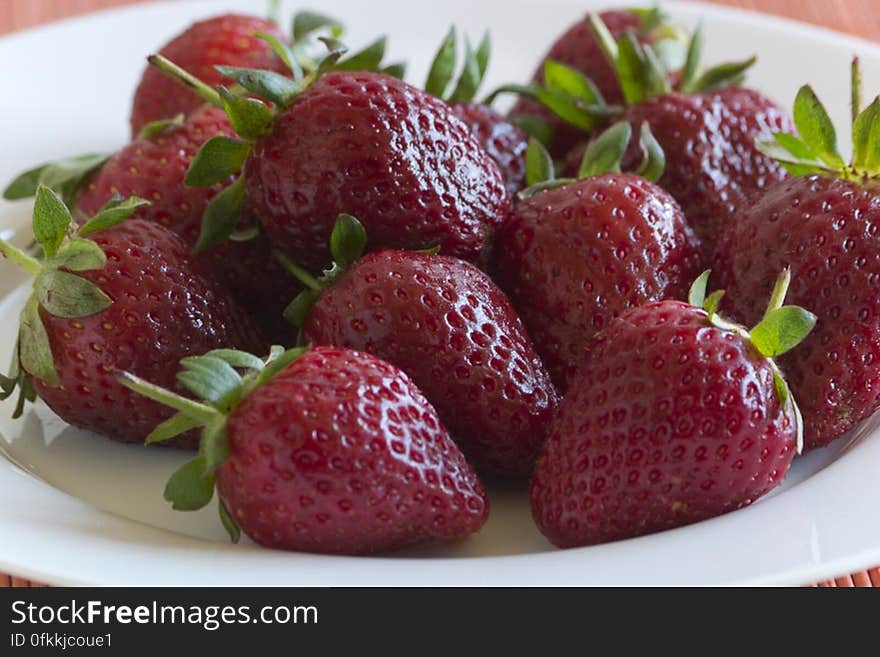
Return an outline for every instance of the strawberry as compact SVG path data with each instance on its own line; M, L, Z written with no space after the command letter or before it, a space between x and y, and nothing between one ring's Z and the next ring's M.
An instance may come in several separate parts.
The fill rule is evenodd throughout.
M158 223L134 218L115 226L146 202L140 199L112 203L74 232L70 213L57 195L42 185L37 191L34 212L34 233L46 257L40 262L0 240L0 251L35 276L34 292L22 311L16 359L9 377L2 378L3 398L10 396L17 384L21 390L16 415L21 414L23 402L39 396L64 420L76 426L96 431L121 442L139 442L170 414L162 406L133 395L116 382L117 370L130 370L166 385L174 385L173 366L183 357L222 346L260 347L264 340L247 315L228 296L210 271L189 257L185 242ZM192 446L192 438L179 442L179 446Z
M212 499L216 481L221 519L235 541L240 530L262 545L279 549L344 554L378 553L418 543L459 540L478 530L487 517L488 503L480 482L441 424L437 414L412 381L399 369L368 354L332 347L284 351L277 347L265 361L243 352L221 350L181 361L184 369L177 378L204 402L194 402L127 373L120 379L125 386L179 410L150 440L163 440L194 425L204 425L199 455L179 469L169 481L164 494L176 509L189 510L203 507Z
M162 47L161 53L210 85L220 84L222 77L214 66L224 65L272 70L282 72L286 70L284 63L273 51L271 45L257 35L264 33L280 39L284 38L273 22L251 16L232 14L225 14L195 23ZM202 105L204 101L195 93L175 84L149 65L144 72L135 92L130 120L132 136L136 137L148 123L181 115L187 116Z
M338 43L328 40L331 51L311 74L290 79L264 72L222 68L228 76L274 105L274 111L257 100L235 96L222 87L219 93L200 85L203 96L214 95L214 105L225 104L241 140L209 141L199 164L205 185L244 167L241 187L229 188L227 214L217 222L228 230L235 228L235 215L247 199L277 248L306 268L317 270L329 262L326 244L338 213L356 213L370 230L371 248L422 248L439 246L448 254L484 263L496 228L505 219L510 204L498 168L445 103L391 76L380 73L346 70L331 70L345 51ZM163 57L151 57L153 64L191 85L200 84Z
M738 297L732 307L735 316L749 322L756 314L749 301L764 293L772 285L771 270L790 266L794 280L790 296L793 302L810 308L819 317L816 329L796 352L779 360L804 413L807 448L821 447L845 433L880 408L880 296L876 285L880 271L880 238L877 234L880 218L880 99L859 114L860 102L855 103L853 142L856 146L853 162L847 165L837 150L834 126L812 89L805 85L796 97L794 114L800 138L782 133L760 147L776 158L796 177L775 185L741 211L730 227L719 250L719 270L724 284Z
M648 302L682 295L700 269L699 245L677 203L668 193L644 177L620 172L619 160L630 138L630 125L624 122L610 129L591 146L584 161L581 180L556 180L534 186L525 192L499 236L495 267L499 284L506 291L530 333L558 388L566 391L589 338L625 310ZM654 152L654 162L641 170L647 176L655 178L662 173L662 152ZM544 152L542 169L552 175L552 162ZM540 170L541 157L528 158ZM650 143L650 132L642 131L645 144Z
M459 446L479 470L507 476L521 476L530 474L557 399L556 391L523 326L507 298L485 273L461 259L429 253L383 250L359 257L367 238L360 222L345 214L338 219L331 238L331 250L336 264L320 282L304 278L310 287L292 306L291 320L302 326L302 336L305 343L338 346L369 352L403 369L422 390Z
M570 26L551 47L534 72L531 83L541 86L547 84L546 67L547 61L563 65L589 78L595 85L596 89L609 104L620 104L624 99L616 72L603 55L602 50L590 27L588 16ZM657 8L645 11L631 9L603 11L598 15L606 26L611 35L616 39L629 32L633 32L640 43L656 45L661 52L672 54L678 50L683 36L679 28L667 22ZM579 130L563 121L544 105L527 96L522 96L509 114L510 118L538 117L550 123L553 130L553 139L550 145L550 153L557 157L562 157L582 139Z
M694 286L689 304L671 300L650 303L630 310L614 320L594 340L552 424L551 433L537 465L530 492L533 516L540 530L558 547L572 547L612 541L669 529L713 517L750 504L783 481L798 448L802 423L794 400L772 358L795 346L809 331L816 318L797 306L781 306L789 276L782 274L762 321L749 332L718 317L715 312L722 293L705 298L707 271Z

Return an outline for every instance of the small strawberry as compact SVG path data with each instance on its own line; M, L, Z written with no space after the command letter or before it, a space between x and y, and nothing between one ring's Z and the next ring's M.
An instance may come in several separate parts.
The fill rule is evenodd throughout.
M368 354L332 347L308 349L275 349L265 361L242 351L220 350L184 360L178 380L204 402L195 402L126 373L120 381L133 390L179 411L150 437L151 441L165 440L193 426L204 426L199 456L182 466L169 481L164 495L178 510L194 510L210 503L216 483L221 519L234 541L239 539L239 526L250 538L267 547L324 553L359 554L386 551L418 543L461 540L479 529L486 519L489 504L478 479L448 435L432 407L411 380L397 368Z
M500 234L495 266L499 285L508 293L560 390L566 391L588 340L621 312L644 303L682 295L700 269L699 245L678 205L670 195L644 177L620 172L620 158L630 139L630 124L621 123L605 132L588 150L581 169L581 180L553 180L535 185L542 175L552 176L552 162L535 141L530 148L530 189L526 190ZM654 180L663 172L662 152L656 149L648 131L642 130L642 139L650 155L640 172Z
M475 96L483 81L489 63L490 49L488 33L484 36L475 51L466 37L464 63L457 81L452 84L457 62L457 33L452 27L442 43L432 63L425 84L425 91L447 102L455 115L465 123L480 144L498 166L508 193L512 197L523 188L525 180L525 155L528 145L528 136L523 130L487 105L475 101Z
M880 408L880 292L876 291L880 273L880 98L860 113L861 102L854 102L853 132L854 160L847 165L837 150L837 137L829 116L811 88L805 85L798 93L793 114L800 138L782 132L760 146L769 155L777 158L794 177L772 187L738 213L718 251L721 280L736 297L732 307L735 317L750 322L757 314L750 301L765 293L772 285L771 271L790 266L794 282L790 294L792 302L809 307L819 317L816 329L796 352L779 360L804 413L807 448L824 446L849 430ZM858 71L854 65L854 98L858 98Z
M162 406L137 397L118 384L115 378L119 370L128 370L169 386L174 384L173 368L180 358L222 346L259 348L264 340L247 315L228 296L210 271L189 257L185 242L157 223L134 218L118 224L146 202L139 199L111 203L76 231L70 214L60 198L45 186L37 190L34 211L34 234L46 257L41 262L0 240L1 252L35 277L34 292L22 311L16 356L10 376L2 378L3 398L10 396L17 384L21 390L16 415L21 413L24 401L40 396L63 420L123 442L139 442L170 414ZM182 442L180 446L193 446L191 440Z
M344 347L369 352L403 369L424 392L459 446L479 470L507 476L524 476L531 471L558 396L522 324L505 295L483 271L462 260L432 253L382 250L360 257L368 236L355 218L343 214L335 224L330 247L336 264L321 280L303 278L310 288L291 305L290 320L301 326L304 343Z
M198 162L206 184L244 168L241 184L219 198L230 201L227 214L217 222L231 231L235 224L234 215L246 199L277 248L308 269L321 269L329 260L326 244L338 213L357 214L370 231L370 247L425 248L439 245L446 253L477 262L486 262L494 231L507 216L509 201L498 168L445 103L387 74L349 70L333 70L345 49L329 39L330 52L311 74L290 79L266 72L221 68L226 75L274 105L274 111L257 100L234 96L222 87L219 93L201 86L203 96L215 96L215 104L225 104L241 140L222 143ZM199 83L159 56L151 58L152 63L191 85Z
M283 40L283 35L271 21L251 16L232 14L225 14L195 23L162 47L160 52L189 72L212 86L221 83L222 77L214 66L221 65L274 70L280 72L286 71L284 62L274 53L269 43L258 36L261 32ZM177 85L152 67L147 66L135 92L130 122L132 137L136 137L148 123L181 115L187 116L205 102L196 94Z
M762 321L749 332L716 316L720 292L705 298L707 271L692 289L690 304L668 300L637 307L611 322L592 343L569 392L561 403L531 485L532 514L541 531L558 547L574 547L623 539L693 523L746 506L778 485L783 480L800 445L802 423L794 400L772 358L794 347L808 333L816 318L797 306L782 306L788 281L787 273L781 276Z

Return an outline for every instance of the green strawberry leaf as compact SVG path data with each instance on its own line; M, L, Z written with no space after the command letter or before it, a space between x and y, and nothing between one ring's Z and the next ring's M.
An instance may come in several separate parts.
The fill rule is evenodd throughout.
M71 271L81 271L102 269L106 262L106 255L99 245L90 240L75 238L64 244L58 252L46 265L55 268L61 268Z
M721 301L725 294L725 290L716 290L709 295L704 302L703 307L711 318L716 313Z
M218 134L204 143L193 159L186 174L185 185L192 187L209 187L219 183L228 181L231 177L240 172L252 148L252 143Z
M607 173L621 173L621 161L631 139L632 129L628 122L622 121L607 129L588 146L586 150L578 172L578 178L582 179Z
M590 132L610 117L616 115L617 111L613 108L597 105L585 105L580 101L566 93L538 87L527 88L529 93L523 95L531 95L553 112L560 118L583 131Z
M453 77L457 59L457 37L454 25L449 31L440 46L432 62L424 87L426 92L444 100L446 91Z
M522 201L530 199L540 193L563 187L576 182L576 180L571 178L558 178L536 184L526 188L517 193L517 198Z
M857 116L853 128L854 153L853 166L857 171L865 173L869 176L880 176L880 96Z
M827 111L810 86L806 85L799 90L794 105L794 122L801 139L825 163L833 169L840 170L845 166L845 162L838 152L836 131Z
M19 335L19 352L21 368L31 375L42 380L49 386L58 386L58 377L47 332L39 314L39 307L36 296L32 296L22 310Z
M205 470L210 473L214 473L219 466L229 458L230 452L230 448L226 426L226 418L222 416L219 420L206 427L203 431L199 447L200 454L204 457L205 463Z
M679 88L682 93L691 93L698 77L700 61L701 61L703 44L703 26L699 25L692 35L689 44L684 67L682 71L682 76Z
M797 345L810 333L816 322L816 316L804 309L797 306L783 306L767 313L759 323L750 332L752 342L761 354L769 358L775 357L785 353Z
M151 204L147 200L134 196L124 200L119 197L114 197L93 217L80 228L77 233L81 237L86 237L100 231L116 226L134 214L138 208Z
M403 79L406 73L406 63L402 62L398 62L396 63L390 64L380 69L379 72L401 80Z
M311 308L320 294L317 290L307 289L299 293L285 308L282 314L285 320L296 327L301 327L304 323L307 316Z
M175 437L201 425L201 421L185 414L180 411L170 418L156 426L153 430L147 437L145 441L146 445L165 441Z
M256 36L267 43L271 47L273 51L285 64L291 72L294 80L301 80L304 74L302 67L296 55L286 42L275 35L261 32L256 34Z
M65 237L72 220L70 212L60 197L50 188L41 184L36 191L36 198L33 213L33 230L35 239L42 248L47 258L54 256Z
M203 216L200 235L195 246L196 252L201 252L226 240L234 231L239 219L245 196L245 176L240 176L233 183L214 197L207 207Z
M384 57L387 45L387 38L383 36L372 43L362 50L347 57L336 63L334 67L337 70L346 70L375 71L379 68Z
M721 64L706 71L691 85L692 92L697 93L708 91L741 83L747 70L753 66L757 61L757 57L754 56L749 59L737 62L730 62Z
M528 187L555 179L555 174L554 163L551 156L541 142L534 138L530 138L526 155L526 183Z
M711 274L711 270L705 270L695 279L690 288L688 296L688 303L693 306L699 308L703 308L705 302L709 278Z
M579 71L555 60L546 60L543 70L546 88L552 92L558 92L569 96L587 105L594 105L603 106L606 102L592 80Z
M778 370L774 369L773 375L774 385L780 404L783 408L785 407L790 395L788 387L785 381Z
M40 183L62 194L66 202L72 203L73 197L88 176L103 165L111 155L106 153L96 153L67 158L33 168L17 176L6 188L3 193L3 197L7 200L16 200L33 197L36 193Z
M665 171L666 161L665 154L661 146L652 133L648 122L643 122L640 129L640 139L639 144L643 155L641 164L636 171L637 174L650 181L655 182L659 181Z
M645 68L644 75L647 95L651 97L664 95L671 92L671 86L668 79L666 70L662 62L654 50L649 44L642 48L644 54Z
M151 140L172 128L176 128L182 126L185 120L185 115L181 113L170 119L162 119L153 121L146 124L142 127L138 134L138 139L144 139Z
M216 407L223 409L238 401L241 394L243 382L241 375L225 360L214 356L203 355L183 358L180 362L183 369L177 375L177 380L188 390L198 398L209 402Z
M264 366L263 360L247 352L230 349L214 349L203 355L211 357L218 358L226 362L231 366L239 369L262 370Z
M644 51L632 33L626 33L618 39L617 44L618 57L616 63L616 69L623 94L627 104L635 104L647 98L647 64Z
M617 70L617 63L619 58L618 45L615 39L599 15L595 13L590 13L587 18L588 25L594 37L606 59L613 69Z
M801 176L834 172L819 159L801 157L791 152L788 147L792 147L798 152L802 152L801 147L803 143L797 144L787 139L779 140L778 135L776 140L759 140L755 142L758 150L768 157L776 161L790 173L794 176Z
M234 81L248 91L267 101L279 106L284 107L303 90L302 81L298 81L273 71L218 65L214 68L225 77ZM264 107L266 106L253 99L247 99Z
M787 133L775 132L773 135L777 143L785 149L796 158L806 161L817 161L818 157L818 152L811 146L796 136Z
M311 34L320 30L327 29L335 38L341 36L343 29L342 23L335 19L315 12L307 11L300 11L293 16L292 32L294 41L299 41Z
M346 214L340 214L335 221L330 238L330 251L334 261L340 268L347 268L360 258L364 251L367 240L367 236L364 226L353 216Z
M308 347L296 347L285 351L271 359L257 377L255 383L256 387L262 385L273 378L297 359L307 351Z
M328 52L319 62L317 67L306 79L306 86L334 67L343 55L348 51L348 47L342 42L332 38L321 37L319 40L324 44Z
M210 502L214 494L215 478L213 474L206 472L204 456L200 455L186 463L173 473L166 485L163 498L172 503L173 510L190 511L202 508Z
M69 318L87 317L102 311L111 305L112 301L102 290L93 283L75 274L55 269L46 269L37 278L35 282L35 290L41 306L48 312L56 317Z
M473 100L484 78L488 65L490 50L489 34L485 33L476 51L473 50L469 39L465 37L465 57L464 66L455 89L450 97L450 102L469 102Z
M218 510L221 523L226 530L232 543L238 543L240 539L241 531L238 525L232 516L223 500L218 495Z
M527 115L510 117L509 121L525 132L528 136L537 140L546 147L552 142L554 132L552 127L548 121L541 117Z

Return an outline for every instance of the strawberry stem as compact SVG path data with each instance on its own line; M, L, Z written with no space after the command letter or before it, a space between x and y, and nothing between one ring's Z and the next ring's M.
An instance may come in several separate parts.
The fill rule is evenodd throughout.
M291 274L295 277L307 287L316 292L320 292L324 289L324 285L316 278L300 266L295 263L282 253L277 250L274 255L281 265Z
M36 277L42 270L42 264L36 259L30 256L23 251L15 247L4 240L0 240L0 252L29 274Z
M147 59L148 63L179 83L193 91L209 104L219 108L223 108L223 103L219 93L211 87L174 63L163 56L158 54L150 55Z
M120 384L141 395L177 410L187 416L204 424L209 423L221 413L210 406L183 397L173 392L150 383L127 372L123 372L117 378Z
M857 56L853 58L851 65L851 114L852 126L854 127L862 109L863 100L862 95L862 79L859 59Z

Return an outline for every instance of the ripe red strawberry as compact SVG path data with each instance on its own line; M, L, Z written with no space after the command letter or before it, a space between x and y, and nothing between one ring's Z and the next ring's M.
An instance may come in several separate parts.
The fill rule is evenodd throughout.
M500 235L496 256L496 279L512 300L560 391L566 391L588 340L622 312L646 302L682 296L701 267L699 245L677 203L667 192L642 177L593 169L590 176L556 188L538 192L518 203ZM625 123L606 132L586 160L603 161L600 152L605 137L618 133L618 156L629 140L629 127Z
M512 477L530 474L558 397L549 377L510 302L485 273L463 260L435 254L382 250L353 261L366 239L361 229L350 248L337 239L332 244L337 265L332 276L301 322L305 343L338 346L369 352L403 369L423 391L460 447L478 469ZM360 226L353 218L343 216L333 233L356 235Z
M67 235L71 218L60 198L43 186L38 190L34 213L34 232L47 258L41 262L0 241L2 252L35 276L34 293L22 312L17 361L9 377L3 379L4 396L9 396L17 383L21 388L20 405L36 393L65 421L124 442L140 442L169 415L166 408L132 394L116 382L117 371L128 370L169 386L174 385L174 366L181 358L222 346L257 348L264 344L261 333L237 304L230 299L211 271L190 258L186 244L176 235L155 222L134 218L115 226L144 201L137 199L109 206L71 237ZM191 437L180 445L193 446Z
M796 178L776 184L738 214L719 250L719 274L736 300L732 307L735 316L749 322L757 315L750 301L770 289L773 268L791 267L793 278L791 301L807 307L819 317L816 329L796 352L780 360L804 414L806 448L821 447L853 428L880 407L880 293L876 290L880 269L880 137L880 99L856 118L853 141L856 145L854 162L848 166L837 152L834 127L811 88L803 87L794 106L800 139L786 134L761 147L779 158Z
M798 307L781 307L786 280L782 278L764 320L749 333L713 314L721 295L703 299L708 271L691 301L707 309L670 299L631 309L614 321L595 339L555 417L531 485L532 514L541 531L558 547L572 547L612 541L659 531L703 520L750 504L782 481L799 446L800 418L792 398L771 357L793 347L808 332L815 318Z
M189 72L212 86L220 84L224 78L214 67L220 65L273 70L282 73L286 70L284 63L273 51L269 44L258 37L257 33L267 33L283 40L283 36L272 22L252 16L226 14L195 23L164 46L160 52ZM136 137L143 127L153 121L172 118L180 114L186 116L205 103L196 93L177 85L152 67L147 66L135 92L130 122L132 135Z
M267 547L314 552L350 554L376 553L424 542L459 540L478 530L488 515L488 501L475 474L444 429L433 408L411 380L397 368L370 355L340 348L319 347L309 350L274 351L266 362L245 353L225 350L186 360L180 377L197 396L207 392L204 403L194 403L128 374L121 380L126 386L178 409L174 427L153 437L160 441L180 427L205 424L199 457L184 465L170 480L164 496L179 510L202 508L213 496L215 475L222 521L235 541L241 528L250 538Z
M212 199L230 183L231 177L207 187L193 187L186 184L187 172L198 150L211 139L220 136L230 137L235 134L225 113L218 108L204 107L197 110L180 125L172 124L137 138L111 157L83 187L77 201L77 210L88 216L95 214L115 196L122 195L149 199L151 203L137 209L135 216L157 222L182 236L191 247L197 246L202 229L202 219ZM258 233L246 241L225 240L205 250L204 255L239 302L249 310L276 340L286 340L290 334L282 319L283 308L301 289L296 280L286 274L271 254L272 248L266 235ZM240 228L257 227L256 219L250 217L240 222Z

